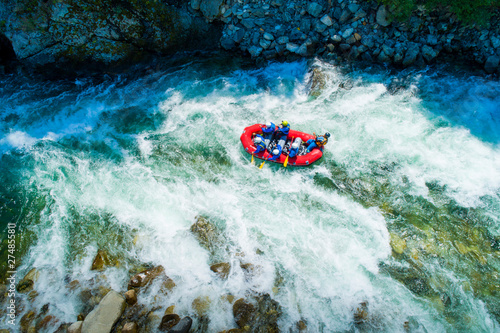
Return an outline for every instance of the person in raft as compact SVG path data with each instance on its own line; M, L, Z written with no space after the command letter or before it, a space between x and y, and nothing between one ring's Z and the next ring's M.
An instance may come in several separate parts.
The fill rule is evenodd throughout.
M282 140L282 139L286 141L286 135L287 137L290 130L290 125L287 120L283 120L281 124L279 126L276 131L277 141Z
M308 153L314 148L319 148L322 152L324 146L326 145L330 136L330 133L326 132L325 134L321 136L316 136L314 132L313 134L315 135L315 139L311 139L307 140L306 144L308 145L306 152Z
M271 122L267 122L262 128L263 134L265 138L272 139L273 134L274 135L276 128L275 124Z
M264 139L260 134L252 133L255 135L254 140L253 140L256 147L256 149L253 153L253 154L257 154L261 152L266 150L266 144Z
M277 159L281 156L282 150L281 146L278 144L274 150L272 152L272 156L268 158L268 161L273 161Z
M299 149L299 144L298 142L294 142L291 147L289 151L289 157L292 158L298 155Z

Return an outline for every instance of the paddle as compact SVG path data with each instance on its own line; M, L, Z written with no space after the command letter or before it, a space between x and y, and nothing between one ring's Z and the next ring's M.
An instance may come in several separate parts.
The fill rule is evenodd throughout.
M284 162L283 166L286 168L288 163L289 153L290 155L290 150L292 146L294 137L293 136L290 143L290 147L288 153L288 154Z
M267 162L267 156L260 166L259 169L262 169L265 163L266 160Z
M252 152L251 156L252 154L251 163L251 164L255 164L254 159L254 155Z

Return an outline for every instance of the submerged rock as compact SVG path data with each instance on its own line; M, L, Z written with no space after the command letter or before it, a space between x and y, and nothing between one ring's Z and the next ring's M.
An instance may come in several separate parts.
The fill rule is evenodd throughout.
M180 318L177 314L166 314L168 315L164 315L158 328L161 331L166 331L170 329L179 323L181 319Z
M233 306L233 314L236 322L239 327L242 328L248 325L254 319L255 313L255 307L250 303L244 302L246 301L242 298L236 301Z
M319 67L315 67L314 69L313 67L309 80L308 85L309 91L308 95L314 97L318 97L322 92L326 86L328 78L328 77Z
M130 289L132 290L129 290L124 294L126 302L130 305L135 305L133 304L137 303L137 295L135 290L134 289Z
M210 267L211 271L212 271L217 274L220 278L225 279L228 277L231 267L229 263L217 263L219 264L215 264Z
M83 321L77 321L69 326L67 330L67 333L81 333L82 331L82 327Z
M192 325L192 319L188 316L181 319L178 324L168 331L170 333L188 333Z
M28 292L32 290L34 286L34 284L38 279L40 274L38 270L36 268L32 268L18 284L16 288L17 291L23 293Z
M166 281L172 280L166 276L164 268L160 265L148 270L145 270L133 276L130 280L128 286L129 291L134 288L140 288L148 285L152 281L157 278L162 278ZM174 285L175 287L175 282Z
M127 322L129 323L125 323L122 329L121 333L138 333L138 327L137 323L133 322Z
M98 250L97 254L96 255L92 264L91 270L103 270L105 267L110 265L110 261L108 257L106 252L102 250Z
M125 309L126 303L124 298L120 294L113 290L111 290L102 300L94 310L87 315L82 325L82 333L109 333L114 325L120 317Z
M68 333L81 333L82 331L82 327L83 321L78 321L72 324L68 327Z
M196 222L191 226L190 230L195 236L202 247L213 253L215 253L223 243L221 236L219 236L220 233L214 225L205 218L201 216L197 216Z

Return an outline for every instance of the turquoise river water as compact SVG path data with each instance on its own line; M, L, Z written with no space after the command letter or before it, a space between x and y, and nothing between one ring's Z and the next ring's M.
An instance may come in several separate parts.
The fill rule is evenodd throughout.
M236 328L231 305L220 298L227 293L239 298L256 293L269 294L282 308L278 323L281 332L295 331L301 319L310 332L500 332L500 81L437 69L396 71L381 68L343 69L319 61L270 64L263 68L242 67L237 60L199 60L173 63L169 68L145 71L141 75L45 82L11 76L0 79L0 208L2 279L6 285L8 223L16 223L16 260L17 282L33 267L39 272L35 297L19 292L16 326L20 327L21 317L31 309L38 313L46 303L51 305L44 311L62 323L73 323L83 307L79 291L99 285L123 293L133 270L142 265L162 265L177 286L162 300L153 291L139 295L139 301L162 312L173 303L179 316L191 315L198 326L193 301L201 296L208 300L208 331L215 332ZM286 118L293 128L304 132L333 133L322 160L308 168L281 167L268 162L261 170L243 150L239 138L245 126L268 120L278 122ZM215 256L201 245L189 230L199 214L215 225L226 242ZM117 262L102 271L90 270L98 249L104 250ZM232 268L227 279L218 278L209 268L214 262L229 262ZM5 311L9 298L3 297L1 328L10 328ZM249 278L238 265L241 260L257 268ZM325 84L317 84L310 94L313 66ZM365 310L360 321L355 315L361 305ZM74 279L80 282L76 289L67 286Z

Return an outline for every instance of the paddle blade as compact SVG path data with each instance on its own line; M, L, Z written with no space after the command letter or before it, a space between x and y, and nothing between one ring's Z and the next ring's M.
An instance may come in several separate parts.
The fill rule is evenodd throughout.
M262 169L265 163L265 161L263 161L259 168L260 169Z
M251 164L255 164L254 161L254 156L252 153Z
M288 160L289 156L287 156L284 162L283 166L286 168L288 163Z

